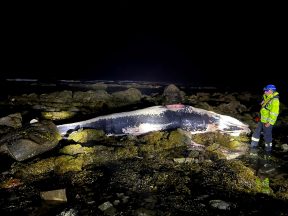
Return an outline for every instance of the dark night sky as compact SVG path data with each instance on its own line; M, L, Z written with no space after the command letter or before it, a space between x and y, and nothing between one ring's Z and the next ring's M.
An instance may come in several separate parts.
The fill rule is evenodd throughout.
M267 7L263 9L255 7L237 11L232 8L221 11L206 7L201 9L184 5L177 7L173 5L167 8L163 5L155 6L143 6L130 5L129 7L121 6L115 6L104 12L99 7L94 13L88 12L83 15L74 11L60 18L55 18L54 14L38 12L37 16L27 13L12 20L11 15L6 24L2 41L4 57L1 66L1 78L37 78L53 80L58 79L90 79L164 81L189 83L196 85L264 85L270 83L287 86L287 81L283 78L283 74L287 73L287 36L284 15L277 9ZM61 16L62 11L57 14ZM265 77L264 73L269 73Z

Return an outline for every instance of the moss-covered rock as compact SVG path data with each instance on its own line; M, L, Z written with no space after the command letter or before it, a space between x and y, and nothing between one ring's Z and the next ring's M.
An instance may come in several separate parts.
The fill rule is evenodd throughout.
M103 139L105 135L104 131L100 130L88 129L83 129L85 130L80 129L80 130L74 132L69 135L68 140L72 140L79 143L85 143L89 141L96 140L101 140Z
M65 146L63 148L59 150L59 152L64 154L71 155L82 154L86 154L93 153L94 151L92 147L84 147L79 144L75 144L71 145Z
M180 130L174 130L176 131L171 131L171 133L159 131L153 132L143 136L142 141L144 144L139 147L141 151L148 152L158 152L182 146L186 146L189 139L185 134L180 132Z
M55 163L54 162L55 158L53 157L45 159L35 162L36 163L24 164L17 164L19 165L13 168L13 169L16 174L16 176L20 176L22 178L27 178L40 175L46 174L54 170Z
M202 144L206 146L213 145L211 144L217 143L223 146L228 146L230 142L231 138L232 137L226 134L223 134L219 132L220 133L214 133L210 132L208 133L201 133L192 135L192 140L196 142L197 143Z
M250 168L245 166L241 161L237 160L217 160L216 162L203 164L204 165L202 170L203 178L203 184L209 186L216 187L225 188L225 190L233 191L233 190L250 193L271 193L272 190L269 187L269 181L267 185L267 180L264 181L255 175L255 171Z
M163 94L164 100L164 104L172 104L183 103L184 101L185 96L185 92L181 91L180 90L176 85L172 84L170 84L164 89Z
M141 91L135 88L129 88L129 89L122 91L115 92L111 94L113 98L112 103L109 103L111 107L114 107L133 104L140 102L142 98L142 94Z
M115 148L115 155L116 159L123 159L132 158L138 156L138 147L133 145L130 145L128 146Z
M280 199L287 200L288 200L288 180L286 175L286 179L283 175L281 178L277 178L272 180L270 183L270 185L274 192L276 197Z
M65 155L55 158L55 172L61 174L71 171L81 171L84 162L83 157L83 155L78 155L80 156L75 157L68 155Z
M49 120L62 120L72 118L75 114L75 112L66 111L52 112L43 112L45 111L41 112L42 117Z

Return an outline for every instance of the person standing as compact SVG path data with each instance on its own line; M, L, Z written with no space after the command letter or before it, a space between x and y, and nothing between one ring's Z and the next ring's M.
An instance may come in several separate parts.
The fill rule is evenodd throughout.
M275 85L269 84L264 88L263 101L261 102L260 117L261 117L251 139L251 147L252 149L257 147L260 139L261 132L263 131L264 140L265 144L265 149L267 152L271 152L272 148L272 129L276 122L279 112L279 108L280 104L279 99L279 94L276 90L276 89Z

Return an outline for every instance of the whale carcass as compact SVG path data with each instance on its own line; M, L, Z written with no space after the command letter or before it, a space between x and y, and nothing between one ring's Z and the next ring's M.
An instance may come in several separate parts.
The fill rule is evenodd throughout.
M163 106L154 106L137 110L112 114L101 116L87 120L67 124L55 125L51 122L33 123L27 127L22 128L16 131L12 131L0 139L0 151L8 154L18 161L22 161L30 158L52 149L57 145L59 140L66 137L71 133L80 129L89 129L103 130L109 136L140 135L155 131L171 130L180 128L193 134L211 132L219 132L229 134L236 137L242 133L251 133L248 125L232 117L201 109L186 105L178 104Z
M87 120L68 124L57 125L57 127L61 135L64 136L72 132L82 128L86 128L102 130L108 135L112 136L131 135L139 135L154 131L169 130L180 128L193 134L199 133L214 132L218 131L222 133L230 134L232 136L238 136L242 133L250 133L249 126L235 118L198 108L187 105L177 104L172 105L160 106L154 106L142 109L131 111L112 114L101 116Z

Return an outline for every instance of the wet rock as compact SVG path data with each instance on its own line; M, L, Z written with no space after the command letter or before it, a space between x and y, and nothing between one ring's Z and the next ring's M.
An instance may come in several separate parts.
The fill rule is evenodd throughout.
M281 145L281 147L282 148L283 152L287 152L288 150L288 144L285 144Z
M56 216L77 216L78 215L78 211L77 210L70 208L72 209L68 209L63 211Z
M135 214L133 215L138 216L152 216L156 215L156 212L152 211L153 210L142 208L138 208L140 209L135 210Z
M142 92L135 88L130 88L124 91L121 91L110 94L113 96L113 102L116 103L118 104L116 105L121 105L126 104L126 105L135 103L139 102L142 98Z
M174 162L181 163L190 163L194 161L196 159L192 158L174 158L174 160L173 158Z
M0 124L1 126L5 126L14 128L18 128L22 127L22 117L20 113L14 113L16 114L11 114L7 116L0 118Z
M196 98L198 99L196 99L199 103L199 101L204 102L205 102L209 101L211 97L210 94L210 93L203 92L200 92L196 93Z
M231 204L222 200L210 200L209 203L213 208L216 208L222 210L230 210L231 206Z
M107 84L106 84L102 82L98 82L100 83L91 84L89 87L94 90L106 90L108 88Z
M244 192L253 193L267 193L267 184L255 175L255 171L250 168L245 166L243 162L234 160L229 161L223 160L217 160L212 163L202 164L206 167L203 170L203 185L213 185L216 187L222 187L230 191L236 190Z
M68 140L72 140L79 143L85 143L89 141L95 140L99 140L98 141L103 139L105 135L104 131L100 130L88 129L81 129L79 130L74 132L69 135Z
M242 113L248 111L247 107L239 102L240 101L232 101L226 104L223 104L219 105L217 109L219 110L219 112L224 114L231 115L238 115L236 114Z
M217 158L225 159L229 160L234 159L246 154L248 151L248 147L247 143L249 140L247 136L245 135L241 135L238 137L232 137L226 134L216 133L208 133L204 134L196 134L192 135L192 140L198 145L203 144L201 145L206 146L205 150L206 154ZM194 148L189 148L192 149Z
M46 174L54 170L55 166L55 158L53 157L49 157L51 158L44 159L31 164L19 164L13 167L13 169L12 169L16 176L18 176L24 179L31 179L35 177L36 176L38 176Z
M104 90L98 90L96 91L89 91L85 92L79 91L74 92L73 97L73 101L75 102L79 102L83 103L83 106L86 103L96 103L100 101L108 101L112 99L112 96L109 94Z
M40 195L41 199L48 201L56 201L67 202L66 191L66 189L60 189L56 190L46 191L40 192Z
M108 201L106 202L105 202L98 206L98 207L101 211L105 211L109 208L113 207L113 204Z
M12 188L22 185L23 183L20 179L14 178L10 178L0 183L0 188L4 188L9 189L7 188Z
M72 118L75 114L75 112L64 111L54 112L43 112L45 111L41 112L42 117L49 120L62 120Z
M58 131L56 126L53 122L49 121L44 121L40 122L37 122L13 131L1 137L0 143L6 146L8 151L7 153L11 156L18 161L22 161L33 157L43 153L50 150L54 148L62 138Z
M59 150L60 153L71 155L82 154L87 154L92 153L94 152L93 148L89 147L83 147L79 144L73 144L75 145L70 145L66 146Z
M273 164L267 163L265 164L264 165L264 166L260 168L258 172L260 173L258 174L262 174L264 173L266 174L271 173L275 171L276 171L277 166L276 168Z
M40 101L43 102L61 103L65 104L73 102L72 101L72 91L70 91L64 90L66 91L55 92L47 94L41 94L39 97Z
M164 101L165 104L173 104L182 103L184 102L185 94L184 92L179 89L176 85L172 84L170 84L165 88L163 93Z
M122 198L122 202L125 203L127 203L129 199L129 196L123 196Z
M33 93L29 94L25 94L18 96L10 96L8 97L9 103L9 104L14 105L28 104L31 105L35 103L39 102L39 97L36 93Z
M67 155L63 155L56 158L55 159L55 172L59 174L63 174L71 171L74 172L81 171L83 166L84 166L84 161L85 159L82 154L76 157L75 157Z

